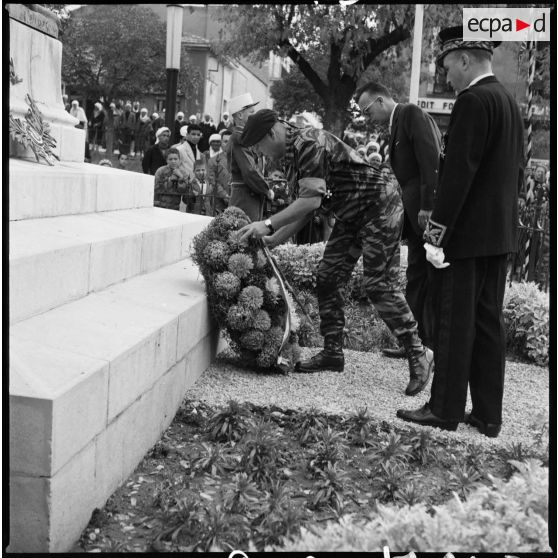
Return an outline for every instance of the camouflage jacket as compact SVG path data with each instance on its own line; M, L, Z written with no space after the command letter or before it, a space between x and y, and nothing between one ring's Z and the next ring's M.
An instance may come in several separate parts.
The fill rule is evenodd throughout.
M287 179L294 198L303 197L322 196L322 209L327 212L333 212L336 218L344 222L350 222L363 216L375 204L389 205L401 203L399 191L386 184L377 170L363 159L356 151L329 132L313 128L297 128L289 125L287 128L286 149L284 160Z

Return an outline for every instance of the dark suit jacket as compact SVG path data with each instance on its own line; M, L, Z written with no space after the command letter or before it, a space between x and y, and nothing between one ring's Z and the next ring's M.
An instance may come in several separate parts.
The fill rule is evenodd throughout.
M159 144L155 144L146 150L144 156L142 160L142 168L144 173L154 175L159 168L166 165L166 161L165 154L162 153Z
M425 240L443 248L447 259L499 255L516 251L518 216L518 191L523 179L524 163L523 149L524 127L519 108L513 97L494 76L489 76L459 94L453 108L441 158L440 177L433 214L424 236Z
M409 225L416 233L420 238L423 232L418 224L418 216L419 210L433 210L434 194L438 179L438 171L439 155L441 147L441 134L436 124L430 115L414 104L398 104L394 110L389 147L390 163L396 178L402 189L402 198L405 211L405 221L403 233L403 237L407 237Z

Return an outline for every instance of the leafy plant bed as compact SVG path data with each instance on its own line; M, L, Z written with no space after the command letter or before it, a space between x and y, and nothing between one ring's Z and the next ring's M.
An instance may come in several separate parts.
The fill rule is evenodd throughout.
M349 350L366 351L374 351L397 346L397 342L373 306L368 300L363 298L359 299L347 298L344 309L345 317L344 340L344 348ZM305 310L307 315L302 312L298 304L295 308L300 320L298 335L300 346L313 347L323 347L323 336L318 332L320 323L317 296L308 291L301 291L298 297Z
M510 462L533 458L548 463L547 431L543 430L530 447L518 445L498 449L449 439L430 430L398 427L372 419L365 408L348 417L325 414L314 409L299 411L230 402L224 408L214 409L199 401L185 400L171 425L124 485L115 492L102 510L96 510L73 551L131 552L164 551L183 552L256 548L261 550L299 535L301 527L309 528L345 516L363 520L378 510L378 504L411 505L422 502L430 510L457 496L462 499L479 486L492 486L495 479L509 479L517 466Z

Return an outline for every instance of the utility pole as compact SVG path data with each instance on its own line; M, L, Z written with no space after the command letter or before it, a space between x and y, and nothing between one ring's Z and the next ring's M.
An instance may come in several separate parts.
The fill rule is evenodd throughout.
M167 75L166 98L165 124L172 132L175 115L178 77L180 66L180 60L183 18L183 4L169 4L167 7L167 30L166 53L166 71Z
M413 37L412 56L412 60L409 101L411 103L417 104L419 92L422 47L423 25L424 5L420 4L415 4L415 15Z

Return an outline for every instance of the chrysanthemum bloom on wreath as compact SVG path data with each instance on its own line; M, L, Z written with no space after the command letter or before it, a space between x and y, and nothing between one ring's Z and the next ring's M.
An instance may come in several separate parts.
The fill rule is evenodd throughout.
M256 310L261 308L263 304L263 293L261 289L255 286L248 286L243 289L240 294L238 298L239 304L250 310Z
M240 242L236 232L249 221L243 211L233 206L214 218L206 228L194 238L192 256L204 277L211 311L229 341L230 346L248 366L285 371L291 370L300 356L295 327L298 322L291 299L285 289L280 272L273 267L259 240Z
M251 256L246 254L238 253L229 257L228 264L229 270L234 274L241 279L247 277L250 272L253 268L254 264Z
M269 330L271 326L271 319L268 312L264 310L259 310L254 313L253 318L252 324L253 328L258 330L265 331Z
M204 255L207 261L208 265L217 271L226 270L231 252L231 251L228 245L224 242L218 240L214 240L207 245L204 251Z
M241 282L238 277L229 271L225 271L216 275L215 276L213 285L217 294L227 299L233 299L240 292L241 286Z

